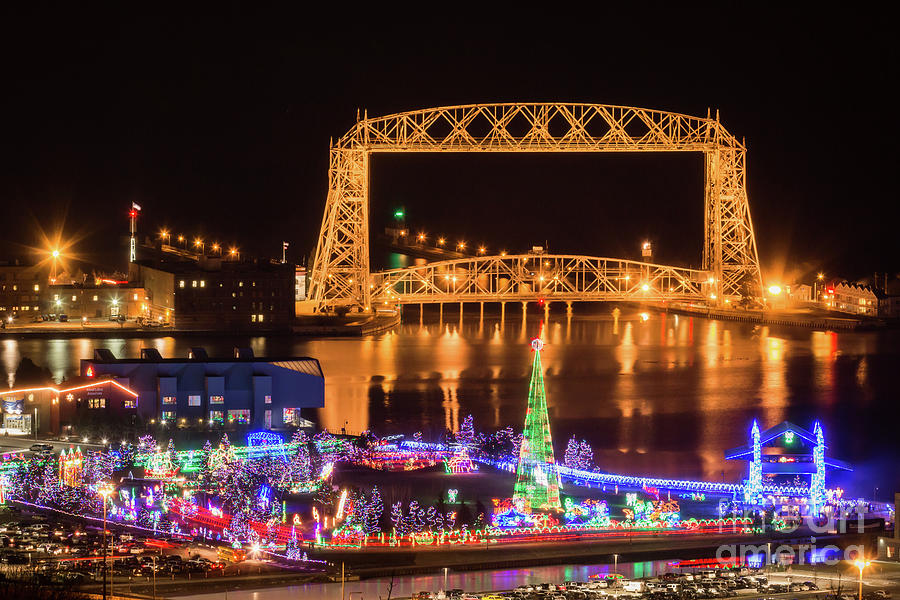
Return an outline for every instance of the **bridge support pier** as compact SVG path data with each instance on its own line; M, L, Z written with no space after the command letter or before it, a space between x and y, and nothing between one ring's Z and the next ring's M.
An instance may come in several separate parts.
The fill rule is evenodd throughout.
M420 325L423 323L424 319L424 303L420 303L419 305L420 311L419 310L420 320Z
M480 307L480 320L483 320L484 316L484 303L483 301L479 303Z
M505 317L505 306L506 302L500 301L501 307L501 323L504 321Z
M439 323L442 323L443 311L443 303L439 303Z
M544 306L544 320L545 324L549 323L549 317L550 303L545 301Z
M522 313L523 319L526 318L527 310L527 304L526 300L521 302L522 306Z
M573 302L567 300L566 305L566 312L567 316L571 317L573 312Z

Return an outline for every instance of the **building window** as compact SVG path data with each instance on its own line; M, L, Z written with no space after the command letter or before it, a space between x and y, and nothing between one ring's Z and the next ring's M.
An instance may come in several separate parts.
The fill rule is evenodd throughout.
M174 411L162 411L161 414L161 420L164 421L173 420L173 422L176 418L176 412Z
M259 314L258 317L258 322L262 323L264 320L264 316L263 314Z
M89 401L89 409L100 409L106 407L106 398L90 398Z
M33 289L34 289L35 292L39 292L40 290L40 288L39 284L35 284Z
M297 408L283 408L283 420L284 424L288 425L295 424L300 416L300 410Z
M205 288L205 280L201 280L200 282L200 286L201 288Z
M198 281L194 280L192 282L192 287L195 288L197 287L197 282Z
M224 397L220 395L213 395L209 396L209 403L212 404L223 404L224 402Z
M185 286L185 280L180 280L179 282L179 286L180 288L184 288Z
M264 403L267 404L271 404L272 402L272 396L270 395L265 395L264 398Z
M209 420L211 424L215 424L222 425L224 422L224 411L209 411Z
M93 297L93 301L98 301L98 295L94 295Z
M176 404L176 396L163 396L162 401L163 404L167 405Z
M72 297L72 302L73 302L77 301L77 297L78 296L74 295Z
M199 395L189 395L188 398L188 405L191 406L200 406L201 404L201 396Z
M258 315L255 314L251 315L251 322L255 322L254 323L257 321L257 316Z
M124 402L124 408L128 409L132 409L136 408L137 404L137 403L136 399L126 399Z
M244 424L250 424L250 409L238 409L236 410L228 410L228 419L229 423Z
M265 426L266 429L271 429L272 427L272 411L270 410L265 410L264 414Z

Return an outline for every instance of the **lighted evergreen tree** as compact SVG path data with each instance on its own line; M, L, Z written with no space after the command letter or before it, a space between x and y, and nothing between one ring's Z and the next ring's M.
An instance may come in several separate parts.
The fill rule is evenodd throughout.
M462 425L456 435L456 439L459 444L469 447L472 446L474 439L474 426L473 417L470 413L464 420Z
M392 505L391 519L396 535L400 536L404 535L408 532L407 525L404 516L401 502L398 502Z
M579 468L579 452L580 446L574 435L568 441L564 455L564 462L567 467L574 468Z
M544 344L539 336L531 341L534 353L523 439L520 450L513 500L527 509L542 509L561 510L560 495L561 486L555 464L540 354Z
M591 445L586 440L582 440L579 445L578 454L578 464L580 469L587 470L593 468L593 451Z
M367 503L367 507L364 528L366 534L371 535L381 533L380 523L384 508L383 500L377 486L374 486L371 497Z

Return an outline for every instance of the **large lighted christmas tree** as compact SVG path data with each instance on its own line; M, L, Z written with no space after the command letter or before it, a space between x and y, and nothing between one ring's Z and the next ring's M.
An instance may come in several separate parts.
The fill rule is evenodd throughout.
M521 445L513 500L518 509L527 511L536 509L551 510L561 510L560 493L561 486L556 466L551 436L540 354L544 344L539 337L531 341L534 355L523 438Z

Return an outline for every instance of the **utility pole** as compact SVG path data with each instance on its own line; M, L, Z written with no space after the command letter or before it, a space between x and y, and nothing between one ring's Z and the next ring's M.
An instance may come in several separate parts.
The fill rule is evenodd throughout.
M282 245L282 256L281 263L284 264L286 263L286 250L289 246L289 243L283 240Z

